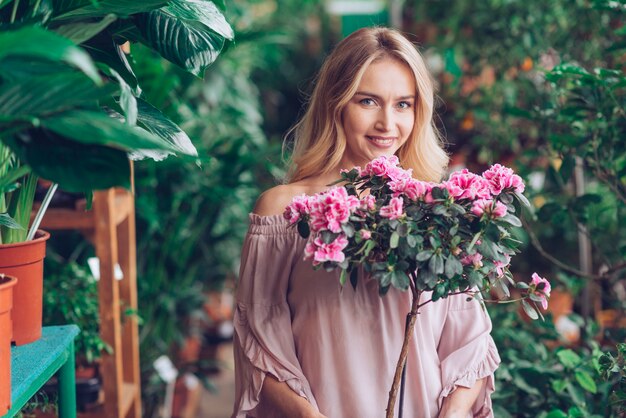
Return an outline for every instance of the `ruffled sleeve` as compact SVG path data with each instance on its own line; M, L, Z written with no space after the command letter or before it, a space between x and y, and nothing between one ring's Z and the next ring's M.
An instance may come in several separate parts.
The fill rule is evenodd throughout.
M468 388L473 386L478 379L487 378L479 395L472 408L472 417L493 417L491 398L494 389L494 379L493 375L500 362L498 352L490 333L492 327L490 318L479 302L474 300L468 302L465 295L457 295L449 298L449 306L438 350L440 360L442 383L443 388L438 401L440 409L444 398L448 396L459 386Z
M294 261L302 254L297 233L294 229L288 228L285 220L280 216L261 216L250 214L250 226L243 246L234 320L235 328L235 339L234 343L236 390L233 417L238 418L268 416L259 403L261 388L268 373L280 381L285 383L296 393L305 398L316 408L318 408L308 383L302 372L296 353L292 332L290 310L286 300L290 276Z

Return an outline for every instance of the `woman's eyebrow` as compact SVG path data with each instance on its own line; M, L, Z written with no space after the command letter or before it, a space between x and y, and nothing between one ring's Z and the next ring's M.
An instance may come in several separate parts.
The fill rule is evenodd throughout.
M380 96L373 93L368 92L364 91L358 91L354 94L356 95L367 96L372 97L377 99L381 99L381 97ZM404 100L415 99L415 95L408 95L404 96L401 96L395 99L398 100Z

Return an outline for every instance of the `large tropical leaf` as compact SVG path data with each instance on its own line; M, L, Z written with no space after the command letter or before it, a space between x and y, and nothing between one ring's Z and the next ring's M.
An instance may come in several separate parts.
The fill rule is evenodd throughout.
M21 159L32 167L32 171L41 177L57 183L65 190L75 192L87 192L97 189L103 189L115 186L130 187L130 170L127 155L123 150L100 145L84 144L63 137L45 129L33 129L20 135L21 141L11 141L12 148L16 150Z
M83 144L106 145L129 151L140 149L151 149L164 150L176 152L180 151L168 142L149 132L139 127L132 127L102 112L83 110L73 110L41 120L41 126L61 136Z
M109 33L105 31L94 37L82 45L96 62L102 63L110 67L114 70L125 80L127 84L131 86L136 95L140 95L141 91L138 85L137 79L125 55L118 44L115 43Z
M81 70L97 84L101 84L101 79L92 60L88 54L68 39L54 33L38 27L25 27L20 29L11 31L0 32L0 62L8 57L30 57L38 59L45 59L54 62L64 62Z
M93 22L82 22L64 24L54 28L53 31L71 40L77 44L80 44L92 38L101 32L118 18L113 14L108 14L100 20Z
M196 75L202 75L205 69L217 59L227 40L232 40L234 35L232 29L225 19L223 15L213 2L204 0L172 0L168 5L158 10L139 14L134 17L137 26L149 45L157 51L165 58Z
M183 154L197 156L197 151L187 134L177 125L160 112L159 110L147 102L141 99L137 99L138 113L138 121L139 125L166 141L170 143ZM142 150L131 153L131 158L140 159L148 157L158 161L167 157L172 152L152 150Z
M149 11L167 4L167 0L70 0L53 0L54 16L54 20L65 20L78 18L97 17L101 17L110 14L115 14L119 16L127 16L138 13Z
M98 99L112 95L112 86L100 87L95 86L93 82L81 73L67 71L34 78L16 80L12 83L4 82L0 85L0 119L5 123L14 118L43 118L57 112L78 106L96 108ZM0 60L0 71L6 64Z

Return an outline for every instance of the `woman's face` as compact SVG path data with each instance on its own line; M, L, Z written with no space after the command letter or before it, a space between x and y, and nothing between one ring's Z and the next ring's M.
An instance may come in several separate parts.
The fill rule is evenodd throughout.
M392 155L406 142L413 129L415 120L416 85L413 74L407 65L394 59L386 58L379 61L373 62L366 70L358 86L357 91L342 112L342 121L347 143L342 163L345 169L352 165L358 165L363 166L373 159L382 155Z

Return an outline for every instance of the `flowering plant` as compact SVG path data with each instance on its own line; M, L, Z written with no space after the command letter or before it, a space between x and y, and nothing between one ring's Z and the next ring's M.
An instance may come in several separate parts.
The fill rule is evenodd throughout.
M298 195L285 210L284 216L308 240L305 250L305 258L311 259L315 268L341 269L340 282L343 286L348 279L355 288L358 282L357 267L362 266L379 284L379 291L382 296L392 287L412 291L412 306L408 316L404 342L390 393L387 416L393 413L398 386L418 310L427 303L456 294L464 294L482 300L482 292L494 287L507 297L511 296L509 285L519 289L524 310L533 320L541 316L539 305L546 309L550 291L550 283L535 273L530 283L516 283L508 268L519 243L512 235L512 228L522 226L516 213L520 205L530 205L523 195L524 185L522 179L509 168L496 164L479 176L465 169L454 173L443 183L422 182L413 178L411 170L402 169L396 156L382 156L373 160L363 169L342 170L340 179L327 191L312 196ZM429 300L420 304L420 295L424 292L432 292Z

